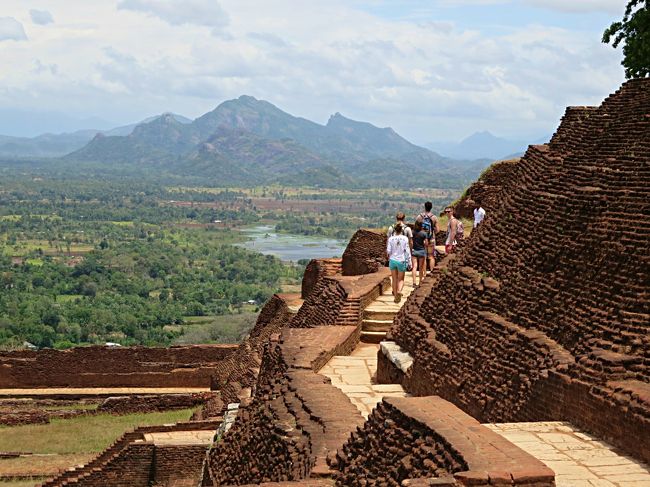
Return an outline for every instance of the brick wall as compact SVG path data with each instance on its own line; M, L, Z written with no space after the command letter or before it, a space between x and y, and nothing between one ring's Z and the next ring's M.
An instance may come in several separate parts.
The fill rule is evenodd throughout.
M156 445L153 458L154 468L152 478L152 485L155 487L172 487L181 486L196 487L200 480L200 476L203 462L205 458L207 447L200 445Z
M460 252L448 261L434 289L415 307L407 305L398 315L390 335L415 358L413 368L404 381L417 394L441 394L481 420L494 421L550 419L570 421L611 442L639 459L649 461L647 441L633 432L648 431L650 367L648 324L650 320L650 260L647 250L650 245L650 119L647 114L650 103L650 79L630 81L595 110L569 110L558 132L549 145L531 146L521 161L513 166L511 182L501 193L501 202ZM544 398L554 397L558 404L551 404Z
M303 275L301 290L301 297L305 299L309 296L322 276L333 276L341 273L342 259L312 259L307 266Z
M328 379L315 373L323 356L350 349L354 340L355 327L325 327L305 329L286 329L279 340L270 343L264 355L253 400L240 409L237 421L223 439L215 444L209 455L203 480L203 486L289 481L304 479L310 475L325 475L330 472L325 459L345 442L350 432L363 423L363 419L357 409L341 391L330 384Z
M344 252L342 258L342 271L344 276L352 276L365 274L376 272L379 268L387 265L386 250L387 237L383 232L364 229L360 229L354 234Z
M96 346L75 348L61 351L48 349L35 351L0 352L0 388L65 387L208 387L215 365L234 352L236 345L199 345L166 348L140 347L125 347L113 348Z
M187 409L196 407L217 398L217 393L205 393L174 394L118 396L106 398L98 408L99 412L122 415L125 414L160 411L179 409Z
M441 398L435 396L414 398L388 398L378 405L362 428L352 434L350 439L329 462L336 470L334 477L338 486L395 485L432 485L428 482L417 483L408 479L435 479L435 485L519 485L554 486L554 473L541 462L481 425L473 418Z

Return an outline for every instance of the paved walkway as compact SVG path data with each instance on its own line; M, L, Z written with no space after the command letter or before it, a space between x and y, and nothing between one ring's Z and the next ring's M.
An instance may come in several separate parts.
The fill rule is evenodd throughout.
M350 356L335 356L318 372L331 378L332 383L349 397L351 401L359 410L364 418L368 417L376 405L385 397L402 397L406 395L400 384L373 384L373 377L376 373L377 363L377 353L380 345L360 343Z
M334 356L324 367L320 369L319 373L330 378L333 384L348 396L364 417L368 417L376 405L385 397L404 397L406 393L400 384L374 384L373 379L376 373L379 344L360 342L352 353L348 356ZM413 290L413 287L405 283L402 300L399 304L395 304L390 288L365 308L364 313L379 320L391 321ZM406 283L411 282L408 275Z
M534 423L518 423L486 424L484 425L543 462L556 473L556 487L650 487L650 470L649 466L623 455L617 453L613 447L605 442L579 431L569 423L559 422L538 422Z

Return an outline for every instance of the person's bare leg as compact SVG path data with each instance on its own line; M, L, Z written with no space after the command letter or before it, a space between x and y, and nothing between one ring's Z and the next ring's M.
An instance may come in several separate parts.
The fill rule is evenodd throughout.
M405 273L403 272L399 272L398 270L398 288L397 290L398 294L397 294L401 299L401 296L404 284L405 277Z
M421 256L418 260L419 275L420 281L419 279L420 284L422 283L425 278L426 274L426 258L422 257Z
M435 246L431 244L428 247L427 259L428 259L429 266L429 270L432 272L435 266Z
M392 270L391 271L391 280L392 292L393 296L396 296L398 291L397 292L398 286L398 272L396 269Z
M419 266L419 258L415 257L413 258L412 259L412 274L413 286L414 288L417 284L416 283L416 279L417 273Z

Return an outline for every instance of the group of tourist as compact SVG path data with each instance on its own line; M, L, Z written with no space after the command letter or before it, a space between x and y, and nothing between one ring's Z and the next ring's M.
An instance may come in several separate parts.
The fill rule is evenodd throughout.
M388 228L387 256L391 273L392 291L395 303L399 303L402 298L402 294L406 272L412 272L413 288L424 280L427 274L427 262L429 270L434 269L436 254L436 234L440 231L438 217L432 213L432 203L427 201L424 205L424 212L417 215L412 226L405 222L405 214L401 212L396 213L396 222ZM462 220L456 216L452 207L447 207L444 212L448 219L445 246L445 254L454 253L458 244L464 237L464 230ZM482 222L485 216L485 211L477 200L474 211L474 229Z

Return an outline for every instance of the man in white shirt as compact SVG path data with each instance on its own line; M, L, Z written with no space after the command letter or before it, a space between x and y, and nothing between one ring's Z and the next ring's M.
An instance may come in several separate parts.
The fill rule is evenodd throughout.
M473 213L474 213L474 223L473 227L475 228L484 220L486 212L485 211L482 207L480 201L476 200L474 207L475 206Z

